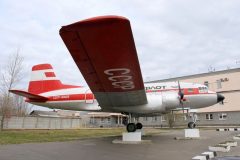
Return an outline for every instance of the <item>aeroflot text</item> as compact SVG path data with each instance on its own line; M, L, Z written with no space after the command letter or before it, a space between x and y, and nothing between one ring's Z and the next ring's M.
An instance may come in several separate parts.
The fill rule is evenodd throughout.
M149 87L145 87L145 90L162 90L166 89L166 86L153 86Z

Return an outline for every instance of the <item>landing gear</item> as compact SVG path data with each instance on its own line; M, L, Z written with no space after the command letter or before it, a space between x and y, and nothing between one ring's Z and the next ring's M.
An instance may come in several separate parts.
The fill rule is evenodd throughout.
M127 131L130 132L134 132L138 129L142 129L143 125L140 123L134 124L136 123L128 123L126 129L127 127Z
M136 125L137 129L142 129L143 125L141 123L137 123Z
M127 131L130 132L135 132L137 128L136 124L134 123L128 123L127 126Z
M128 119L128 123L126 127L127 131L130 132L134 132L138 129L142 129L143 127L143 125L142 124L138 122L138 118L134 117L133 116L130 112L128 115L129 116ZM133 122L137 122L138 123L133 123Z
M127 126L127 131L130 132L134 132L138 129L142 129L142 123L136 123L138 124L132 123L128 123Z
M189 119L190 117L190 122L188 124L188 128L192 129L196 127L197 118L197 114L195 113L189 113L187 109L187 115Z
M189 122L188 124L188 128L192 129L196 127L196 124L193 122Z

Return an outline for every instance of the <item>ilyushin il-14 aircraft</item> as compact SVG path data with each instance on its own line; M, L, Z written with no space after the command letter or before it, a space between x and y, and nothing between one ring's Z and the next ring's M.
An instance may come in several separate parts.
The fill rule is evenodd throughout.
M63 26L60 30L60 35L67 48L87 83L89 87L69 85L63 84L55 75L53 68L50 64L40 64L32 67L31 79L28 87L28 91L16 90L10 90L11 93L26 97L26 102L37 105L55 109L61 109L83 111L92 111L115 112L123 113L135 117L167 113L177 108L187 108L196 109L213 105L224 100L224 98L221 94L208 90L208 87L202 84L177 82L155 83L148 83L144 84L133 37L129 20L123 17L117 16L101 16L80 21L69 25ZM133 123L130 121L126 127L128 132L133 132L137 129L142 129L142 123ZM195 126L194 122L189 122L188 126L192 128Z

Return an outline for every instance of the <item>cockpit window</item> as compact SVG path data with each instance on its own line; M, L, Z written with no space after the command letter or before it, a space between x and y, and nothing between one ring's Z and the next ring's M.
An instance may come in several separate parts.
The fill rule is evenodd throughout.
M198 87L200 93L207 93L208 92L208 88L206 87Z

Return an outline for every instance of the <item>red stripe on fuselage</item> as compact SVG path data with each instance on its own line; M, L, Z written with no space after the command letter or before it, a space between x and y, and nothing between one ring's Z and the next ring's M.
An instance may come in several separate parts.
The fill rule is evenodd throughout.
M94 94L90 93L86 94L76 94L66 95L62 95L50 96L48 97L48 101L65 101L74 100L72 101L77 100L91 100L95 99ZM32 100L29 100L30 103Z
M88 94L76 94L64 95L60 95L52 96L48 97L48 101L53 101L51 102L58 101L73 101L78 100L82 101L87 100L91 100L95 99L94 94L90 93L86 93ZM187 92L189 88L184 88L186 89L182 89L184 93L184 95L195 95L208 94L212 94L214 93L209 93L207 92L203 93L199 93L199 92L198 88L192 88L193 92ZM178 92L178 89L166 89L164 90L146 90L146 93L161 92L174 91ZM36 102L33 100L26 100L29 102Z
M200 94L202 93L200 93L198 88L183 88L181 89L184 94L185 95ZM180 89L168 89L160 90L162 89L158 90L146 90L146 93L157 92L174 91L178 91ZM205 93L207 93L206 91Z

